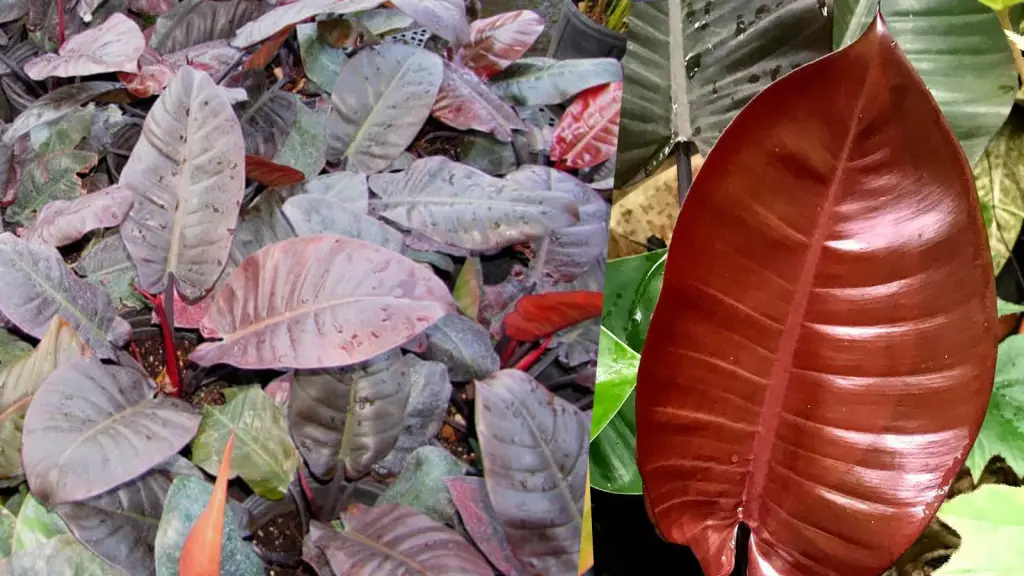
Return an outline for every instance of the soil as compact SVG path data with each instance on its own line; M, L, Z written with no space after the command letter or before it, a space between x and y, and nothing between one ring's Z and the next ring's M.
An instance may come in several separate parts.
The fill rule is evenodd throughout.
M299 563L296 567L273 566L268 564L265 569L265 575L270 576L283 576L306 575L314 574L301 563L303 538L301 522L297 514L293 512L276 517L255 532L254 541L255 546L267 556L294 559Z
M472 386L457 387L453 391L453 398L448 408L448 412L436 438L441 445L460 460L471 467L479 469L480 465L479 458L471 443L471 439L475 440L469 432L475 428L470 425L470 421L460 408L471 410L473 405L471 394Z

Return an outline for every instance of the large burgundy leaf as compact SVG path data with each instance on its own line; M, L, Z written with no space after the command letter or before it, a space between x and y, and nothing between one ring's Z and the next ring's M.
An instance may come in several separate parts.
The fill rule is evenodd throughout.
M533 44L544 29L544 19L531 10L518 10L503 13L487 18L476 20L470 24L469 41L458 53L458 60L482 77L487 77L503 70L522 56Z
M200 345L190 358L201 365L224 363L251 369L289 367L307 369L344 366L365 360L405 342L455 308L445 284L428 270L402 255L363 241L327 234L285 240L264 248L245 259L217 291L209 313L200 326L205 337L224 339Z
M727 575L733 567L738 522L751 527L748 575L865 575L882 573L909 546L935 513L978 432L991 391L996 354L997 325L991 261L968 163L936 104L878 17L863 37L848 47L791 73L756 96L725 130L695 180L675 228L661 292L642 354L636 397L638 463L650 514L666 540L691 545L709 576Z
M488 87L481 79L466 68L444 61L444 72L443 79L431 112L434 117L455 128L466 130L471 129L493 134L501 141L507 142L512 139L512 129L523 130L525 126L514 110Z
M592 88L580 93L563 114L555 128L550 158L559 162L559 166L573 168L590 168L613 157L615 153L618 135L623 82L619 81Z
M145 39L137 24L122 13L115 13L99 25L89 29L68 39L59 49L58 54L43 54L25 63L24 72L35 81L54 76L61 77L86 76L120 71L134 73L139 72L138 61L146 46Z

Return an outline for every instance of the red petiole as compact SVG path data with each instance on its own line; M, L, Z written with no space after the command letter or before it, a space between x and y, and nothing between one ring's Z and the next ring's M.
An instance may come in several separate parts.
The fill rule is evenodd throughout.
M166 370L167 375L171 385L170 396L181 397L181 387L178 360L174 335L174 315L173 310L174 282L173 276L169 275L165 293L160 296L156 297L135 286L135 290L151 303L159 319L163 342Z
M550 345L554 337L553 333L545 339L542 343L519 361L514 367L514 369L525 372L540 358Z

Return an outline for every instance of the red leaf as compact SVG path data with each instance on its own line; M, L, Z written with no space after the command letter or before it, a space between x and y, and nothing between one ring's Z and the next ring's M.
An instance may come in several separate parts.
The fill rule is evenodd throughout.
M264 69L274 58L291 33L295 28L294 23L282 29L276 33L270 38L263 42L261 46L249 56L244 65L244 69L255 70Z
M247 179L270 187L290 185L299 183L305 180L304 174L293 168L275 163L259 156L251 155L245 155L246 164L245 169Z
M603 294L595 291L574 291L572 292L552 292L541 294L524 296L517 302L514 310L505 317L504 322L505 334L511 338L522 341L532 341L539 340L568 327L601 315Z
M179 294L175 290L172 304L173 310L175 327L185 329L198 329L202 320L206 315L213 300L213 296L209 294L196 303L188 304L181 299ZM161 323L155 308L151 316L151 322L155 324ZM159 296L162 310L162 303L163 295Z
M458 54L458 61L483 78L487 78L503 70L522 56L534 43L544 29L544 19L530 10L519 10L499 14L491 17L477 20L470 24L470 38L468 44L462 47Z
M140 70L138 74L123 72L118 72L118 79L126 85L126 89L133 95L139 98L146 98L161 93L174 76L177 68L171 66L158 52L147 47L138 61Z
M500 140L507 142L512 140L512 129L525 129L525 125L512 108L498 96L478 77L468 70L457 65L444 61L444 76L431 113L435 118L457 129L466 130L471 129L493 134Z
M221 564L222 538L227 499L227 484L230 474L230 461L235 433L233 429L226 443L225 448L209 503L197 519L184 543L179 560L179 574L191 576L219 576Z
M619 81L591 88L580 93L563 114L555 128L551 153L551 158L559 162L559 167L579 169L592 167L613 157L616 151L622 95L623 82Z
M982 421L991 392L998 336L992 267L970 167L934 100L897 46L880 16L854 44L794 71L758 94L725 130L694 181L674 230L662 287L644 347L636 392L637 458L652 519L666 539L693 547L706 574L727 575L733 567L738 522L751 527L748 575L865 575L883 573L929 523L967 454Z

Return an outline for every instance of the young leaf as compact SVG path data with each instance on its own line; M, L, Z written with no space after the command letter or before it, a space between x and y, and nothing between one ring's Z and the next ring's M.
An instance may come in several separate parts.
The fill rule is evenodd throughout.
M1024 533L1024 526L1020 520L1024 511L1024 488L999 485L984 485L969 493L961 495L944 503L938 511L938 517L956 531L961 538L960 547L945 564L933 572L934 576L1008 576L1016 573L1024 560L1024 555L1015 544Z
M448 478L462 476L468 467L445 449L433 446L422 446L413 452L401 473L376 501L375 507L388 503L397 503L414 509L443 524L450 524L454 522L455 509L445 484Z
M391 0L391 4L410 17L433 34L446 40L453 45L458 46L466 44L469 40L470 34L466 11L466 6L463 0Z
M183 545L179 562L179 571L190 576L219 576L222 557L224 522L227 498L227 483L230 476L232 447L236 433L233 429L227 440L212 494L206 507L197 519Z
M123 13L115 12L102 23L73 36L65 41L60 47L57 54L43 54L25 63L24 70L29 77L35 80L40 80L50 77L70 77L87 76L120 71L134 73L138 72L138 61L146 46L146 41L137 24Z
M115 185L80 197L72 201L56 200L44 205L35 222L23 235L26 240L54 247L61 247L79 240L91 231L98 229L115 227L121 224L134 204L134 197L131 192Z
M141 288L152 294L162 293L172 274L178 291L189 301L199 300L211 287L224 270L245 187L244 143L237 119L224 93L207 74L186 66L181 68L146 118L142 134L121 174L120 185L136 195L135 204L121 228L122 240L136 265Z
M245 48L271 37L280 30L317 15L327 13L344 14L372 9L380 5L383 0L299 0L294 2L277 7L258 18L246 24L238 29L231 41L232 46L239 48Z
M458 308L461 313L476 321L479 316L480 303L484 286L480 266L479 258L469 256L465 261L454 286L452 294Z
M2 233L0 237L0 277L4 278L5 289L0 292L0 312L27 334L41 338L56 316L63 317L97 355L103 358L114 358L115 348L124 344L130 336L131 330L127 322L117 316L108 296L102 289L77 278L66 266L62 257L55 248L27 243L10 233Z
M555 292L525 296L517 302L514 309L504 320L505 334L517 340L530 342L540 340L554 333L592 318L601 316L603 292L581 291Z
M191 446L193 463L210 473L223 467L223 455L236 436L238 440L231 466L225 475L225 481L238 475L258 494L270 500L278 500L283 497L300 463L299 456L291 442L284 413L259 387L252 386L235 391L226 404L218 407L204 406L201 411L202 420Z
M532 573L551 574L567 574L575 571L578 565L587 464L589 417L565 400L555 396L530 376L517 370L503 370L476 384L476 424L489 496L506 533L512 551ZM522 480L528 474L536 479L529 482Z
M385 169L409 146L424 124L436 99L443 75L442 58L430 52L409 45L388 43L365 48L344 64L332 92L332 113L327 122L328 160L345 159L348 170L372 174ZM351 86L361 86L361 90L352 90Z
M485 79L506 68L521 57L533 44L544 29L544 19L531 10L515 10L476 20L470 24L469 39L466 45L462 46L457 55L457 61Z
M173 398L155 397L156 385L137 369L102 364L93 359L80 359L59 365L40 386L26 414L22 458L28 483L34 495L49 506L87 499L140 476L188 444L199 425L199 418L188 404Z
M548 58L535 57L521 59L512 64L503 72L491 79L489 85L492 90L511 104L521 107L531 107L557 105L567 101L586 89L623 80L622 64L614 58L598 58L563 60L556 60Z
M310 369L346 365L362 361L405 342L432 324L454 307L445 284L430 272L401 255L365 242L337 236L322 235L284 240L260 250L245 260L216 292L209 314L200 326L204 336L224 340L202 344L190 355L192 360L202 365L225 363L249 369L284 367Z
M882 573L914 541L938 507L972 443L991 393L998 325L990 256L968 162L928 91L898 47L880 15L858 41L778 80L753 99L725 130L694 181L674 231L662 288L643 350L636 389L637 458L652 521L668 541L690 544L707 573L727 573L733 568L738 523L750 525L749 563L777 573ZM932 141L926 154L911 142Z
M615 82L592 88L580 93L563 114L555 128L551 153L551 158L559 163L559 166L577 169L594 167L614 156L618 137L620 110L622 99L623 82Z
M476 477L458 476L444 479L454 504L458 511L461 523L469 534L472 540L494 566L505 576L522 576L527 574L526 570L512 554L503 528L491 503L484 478Z
M442 81L431 114L437 119L455 128L494 134L499 141L508 142L513 138L512 130L525 130L525 126L514 110L498 96L477 76L468 70L445 61Z
M0 482L18 478L23 475L21 459L24 416L40 384L60 365L69 361L89 355L89 350L72 328L61 318L55 317L35 350L29 356L11 364L4 364L0 371Z
M288 408L288 423L295 443L314 475L321 478L333 478L339 462L344 464L344 474L350 478L358 478L369 472L372 466L387 455L393 448L401 432L409 399L412 373L422 369L425 363L412 355L401 356L399 351L393 350L362 365L335 370L296 371Z
M466 576L493 576L491 568L475 549L453 530L410 508L397 504L386 504L370 508L356 504L351 511L342 515L344 531L338 532L326 526L314 524L308 537L327 557L334 573L355 576L371 576L377 574L401 574L416 571L426 575L458 574Z
M375 174L369 177L370 188L382 198L376 204L381 216L437 241L473 250L490 251L546 234L549 230L568 226L578 221L578 207L571 198L563 194L529 189L494 177L441 156L434 156L417 160L406 172Z
M213 495L213 486L201 479L190 476L181 476L175 479L167 495L155 542L156 576L186 576L179 569L180 558L186 539ZM221 538L222 545L220 571L221 576L262 576L264 572L263 562L253 549L252 545L242 539L236 517L230 505L226 509Z

